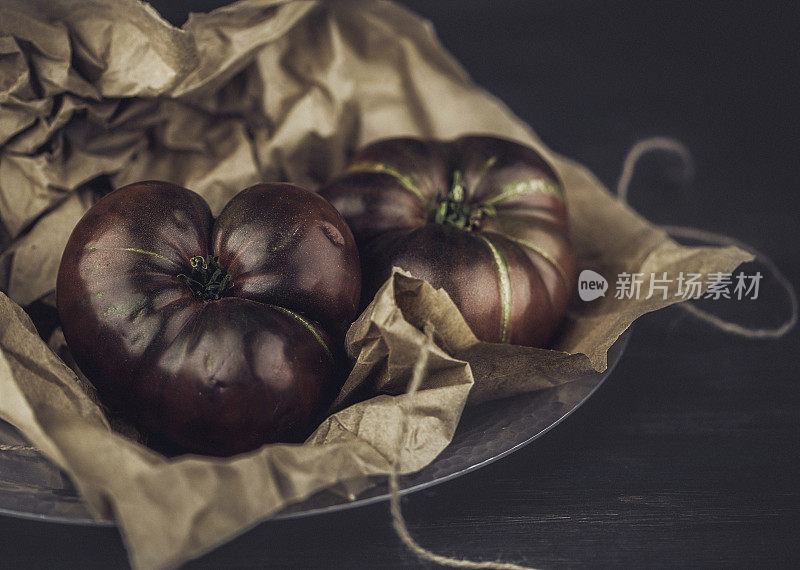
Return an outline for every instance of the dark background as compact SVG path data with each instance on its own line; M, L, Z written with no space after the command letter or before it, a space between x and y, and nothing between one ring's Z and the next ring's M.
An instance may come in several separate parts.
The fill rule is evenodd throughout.
M647 567L786 567L799 565L800 502L796 485L800 478L799 331L778 340L751 341L720 333L675 308L642 318L618 367L597 393L558 428L509 457L476 472L402 500L411 532L426 546L439 553L476 559L498 559L546 567L600 566ZM405 0L406 4L433 21L443 42L481 84L502 99L555 150L584 162L608 185L614 186L627 149L642 136L667 135L683 141L694 154L695 177L686 177L674 156L645 157L632 185L632 204L654 222L689 225L731 234L770 254L795 285L800 281L797 174L800 159L796 79L800 66L798 3L737 2L733 3L545 0L459 1ZM188 567L406 567L420 565L393 534L386 503L310 519L265 523ZM127 563L117 531L29 521L0 517L0 565L11 567L120 567ZM711 307L753 325L778 325L790 307L773 277L766 276L759 301ZM225 2L159 0L151 3L176 25L184 22L189 8L199 12ZM751 264L748 273L765 268Z

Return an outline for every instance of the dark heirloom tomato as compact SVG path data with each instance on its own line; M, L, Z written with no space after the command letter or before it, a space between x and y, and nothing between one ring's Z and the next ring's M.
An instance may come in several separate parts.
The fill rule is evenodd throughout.
M360 287L358 256L352 233L334 208L317 194L291 184L260 184L236 194L215 221L206 202L198 194L174 184L153 181L133 184L110 193L89 210L74 229L63 254L56 288L58 309L65 337L76 361L110 407L121 411L146 431L159 434L189 450L224 455L251 450L264 443L302 439L335 384L335 346L356 314Z
M488 136L466 136L450 142L404 138L379 141L356 153L345 172L319 190L347 220L359 245L364 283L363 299L370 299L396 265L448 292L479 339L543 347L565 314L576 277L576 261L570 242L563 190L552 168L535 150L517 143Z

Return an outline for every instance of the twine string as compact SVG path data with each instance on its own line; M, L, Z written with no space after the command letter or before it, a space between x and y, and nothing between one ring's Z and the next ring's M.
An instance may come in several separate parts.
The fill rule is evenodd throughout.
M677 306L703 321L724 332L752 339L777 338L783 337L796 326L798 319L798 300L795 288L768 255L730 236L696 228L670 225L660 225L659 227L672 236L722 245L736 246L754 255L770 272L786 292L790 303L790 316L780 325L773 328L762 328L750 327L726 320L698 307L691 302L678 303ZM673 152L681 158L687 173L693 169L693 162L689 151L681 142L665 137L653 137L638 141L631 148L626 156L616 189L617 197L621 202L628 204L628 194L635 169L642 156L650 152L660 151Z
M395 456L389 470L390 511L395 532L406 547L421 559L444 566L459 568L505 570L536 570L530 567L499 561L475 561L436 554L420 545L410 534L401 510L398 479L399 471L399 461L408 430L408 419L411 411L414 407L414 397L420 386L426 370L430 352L434 345L433 340L433 330L428 322L424 330L426 337L420 356L414 366L412 378L407 388L405 401L401 401L400 405L402 412L402 423Z

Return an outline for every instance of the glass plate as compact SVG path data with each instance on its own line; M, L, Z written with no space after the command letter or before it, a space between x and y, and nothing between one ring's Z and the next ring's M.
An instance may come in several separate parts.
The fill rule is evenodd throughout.
M482 404L465 410L451 444L429 465L416 473L401 477L399 482L402 494L414 492L451 479L484 466L524 446L551 429L581 405L600 385L611 372L623 353L630 333L626 331L608 351L608 370L554 388ZM114 525L113 520L93 520L68 477L36 451L0 449L0 514L49 521L86 525ZM350 508L388 499L386 483L382 482L352 501L332 492L322 492L275 515L273 519L295 518ZM0 420L0 445L26 445L26 441L15 428Z

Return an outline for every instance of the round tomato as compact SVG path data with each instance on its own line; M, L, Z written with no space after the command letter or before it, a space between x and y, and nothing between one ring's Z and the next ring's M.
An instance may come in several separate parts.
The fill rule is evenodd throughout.
M353 157L344 173L319 190L340 212L353 230L360 251L364 284L363 298L371 298L395 265L447 291L478 338L487 341L539 346L545 345L566 312L576 278L576 259L570 242L563 188L551 166L533 149L511 141L487 136L466 136L450 142L404 138L379 141L364 148Z
M336 347L359 308L360 274L357 250L351 232L336 210L317 194L291 184L261 184L242 191L229 202L215 221L207 203L196 193L171 183L148 181L122 187L99 200L77 224L64 251L57 280L57 306L65 337L77 364L96 387L102 400L112 409L119 410L147 432L158 434L189 450L225 456L249 450L267 442L299 440L307 434L316 415L336 387Z

